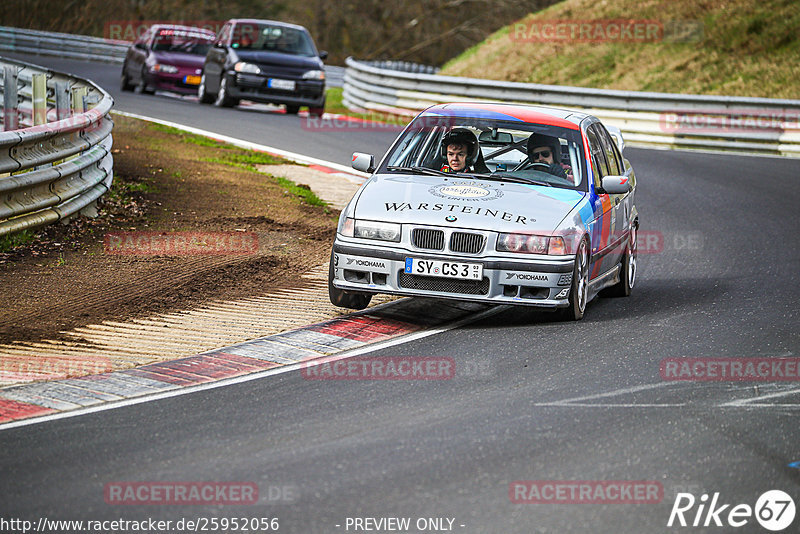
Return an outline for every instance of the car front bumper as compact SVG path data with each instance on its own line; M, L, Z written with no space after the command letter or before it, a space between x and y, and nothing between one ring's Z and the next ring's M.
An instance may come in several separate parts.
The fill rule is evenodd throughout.
M549 308L565 307L569 305L568 299L574 264L574 257L522 260L491 256L477 258L447 254L431 254L391 247L370 248L341 242L338 238L333 248L334 276L333 285L340 289L350 291L453 299L487 303L521 305ZM483 279L479 281L409 274L405 273L405 264L408 257L483 264Z
M265 103L317 107L322 107L325 101L325 81L313 80L295 80L295 90L291 91L274 89L267 87L268 76L242 73L227 73L228 81L228 93L231 97Z

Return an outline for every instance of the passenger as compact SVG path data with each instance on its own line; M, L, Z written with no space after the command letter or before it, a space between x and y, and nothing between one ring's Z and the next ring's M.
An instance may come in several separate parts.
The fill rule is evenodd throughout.
M570 166L566 165L561 162L561 146L559 141L555 138L541 134L535 133L528 138L527 148L528 158L531 164L542 163L547 164L548 168L547 172L556 176L572 181L572 171Z

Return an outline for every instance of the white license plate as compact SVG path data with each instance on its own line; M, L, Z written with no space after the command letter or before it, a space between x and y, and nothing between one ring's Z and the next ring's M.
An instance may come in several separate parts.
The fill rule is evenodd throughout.
M278 79L274 79L270 78L267 84L269 88L292 91L295 90L295 81L289 80Z
M412 258L406 258L404 272L410 274L426 276L434 276L448 278L453 278L475 280L482 280L482 276L483 264L453 262Z

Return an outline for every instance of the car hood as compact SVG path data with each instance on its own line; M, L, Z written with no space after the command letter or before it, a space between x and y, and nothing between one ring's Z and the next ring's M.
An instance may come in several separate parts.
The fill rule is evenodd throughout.
M475 179L411 175L375 175L364 185L356 201L353 216L360 219L476 229L525 232L530 231L550 232L554 230L586 193L562 188Z
M307 70L322 69L322 62L317 56L304 56L259 50L236 50L236 54L241 61L252 63L262 66L270 66L289 67Z
M205 57L204 55L191 54L180 52L153 52L152 56L155 61L159 63L183 67L198 68L202 69L204 63Z

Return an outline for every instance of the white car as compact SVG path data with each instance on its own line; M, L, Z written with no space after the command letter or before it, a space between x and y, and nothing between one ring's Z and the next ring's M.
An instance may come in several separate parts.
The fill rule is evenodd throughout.
M377 167L371 154L354 153L352 167L372 174L341 213L331 256L329 276L330 301L338 306L363 310L374 293L381 293L553 308L570 320L582 319L587 304L595 295L628 296L636 278L636 234L639 223L634 201L636 180L631 165L622 155L624 145L619 129L611 132L595 117L574 111L510 104L458 103L433 106L422 112L406 127ZM459 156L466 167L459 169Z

